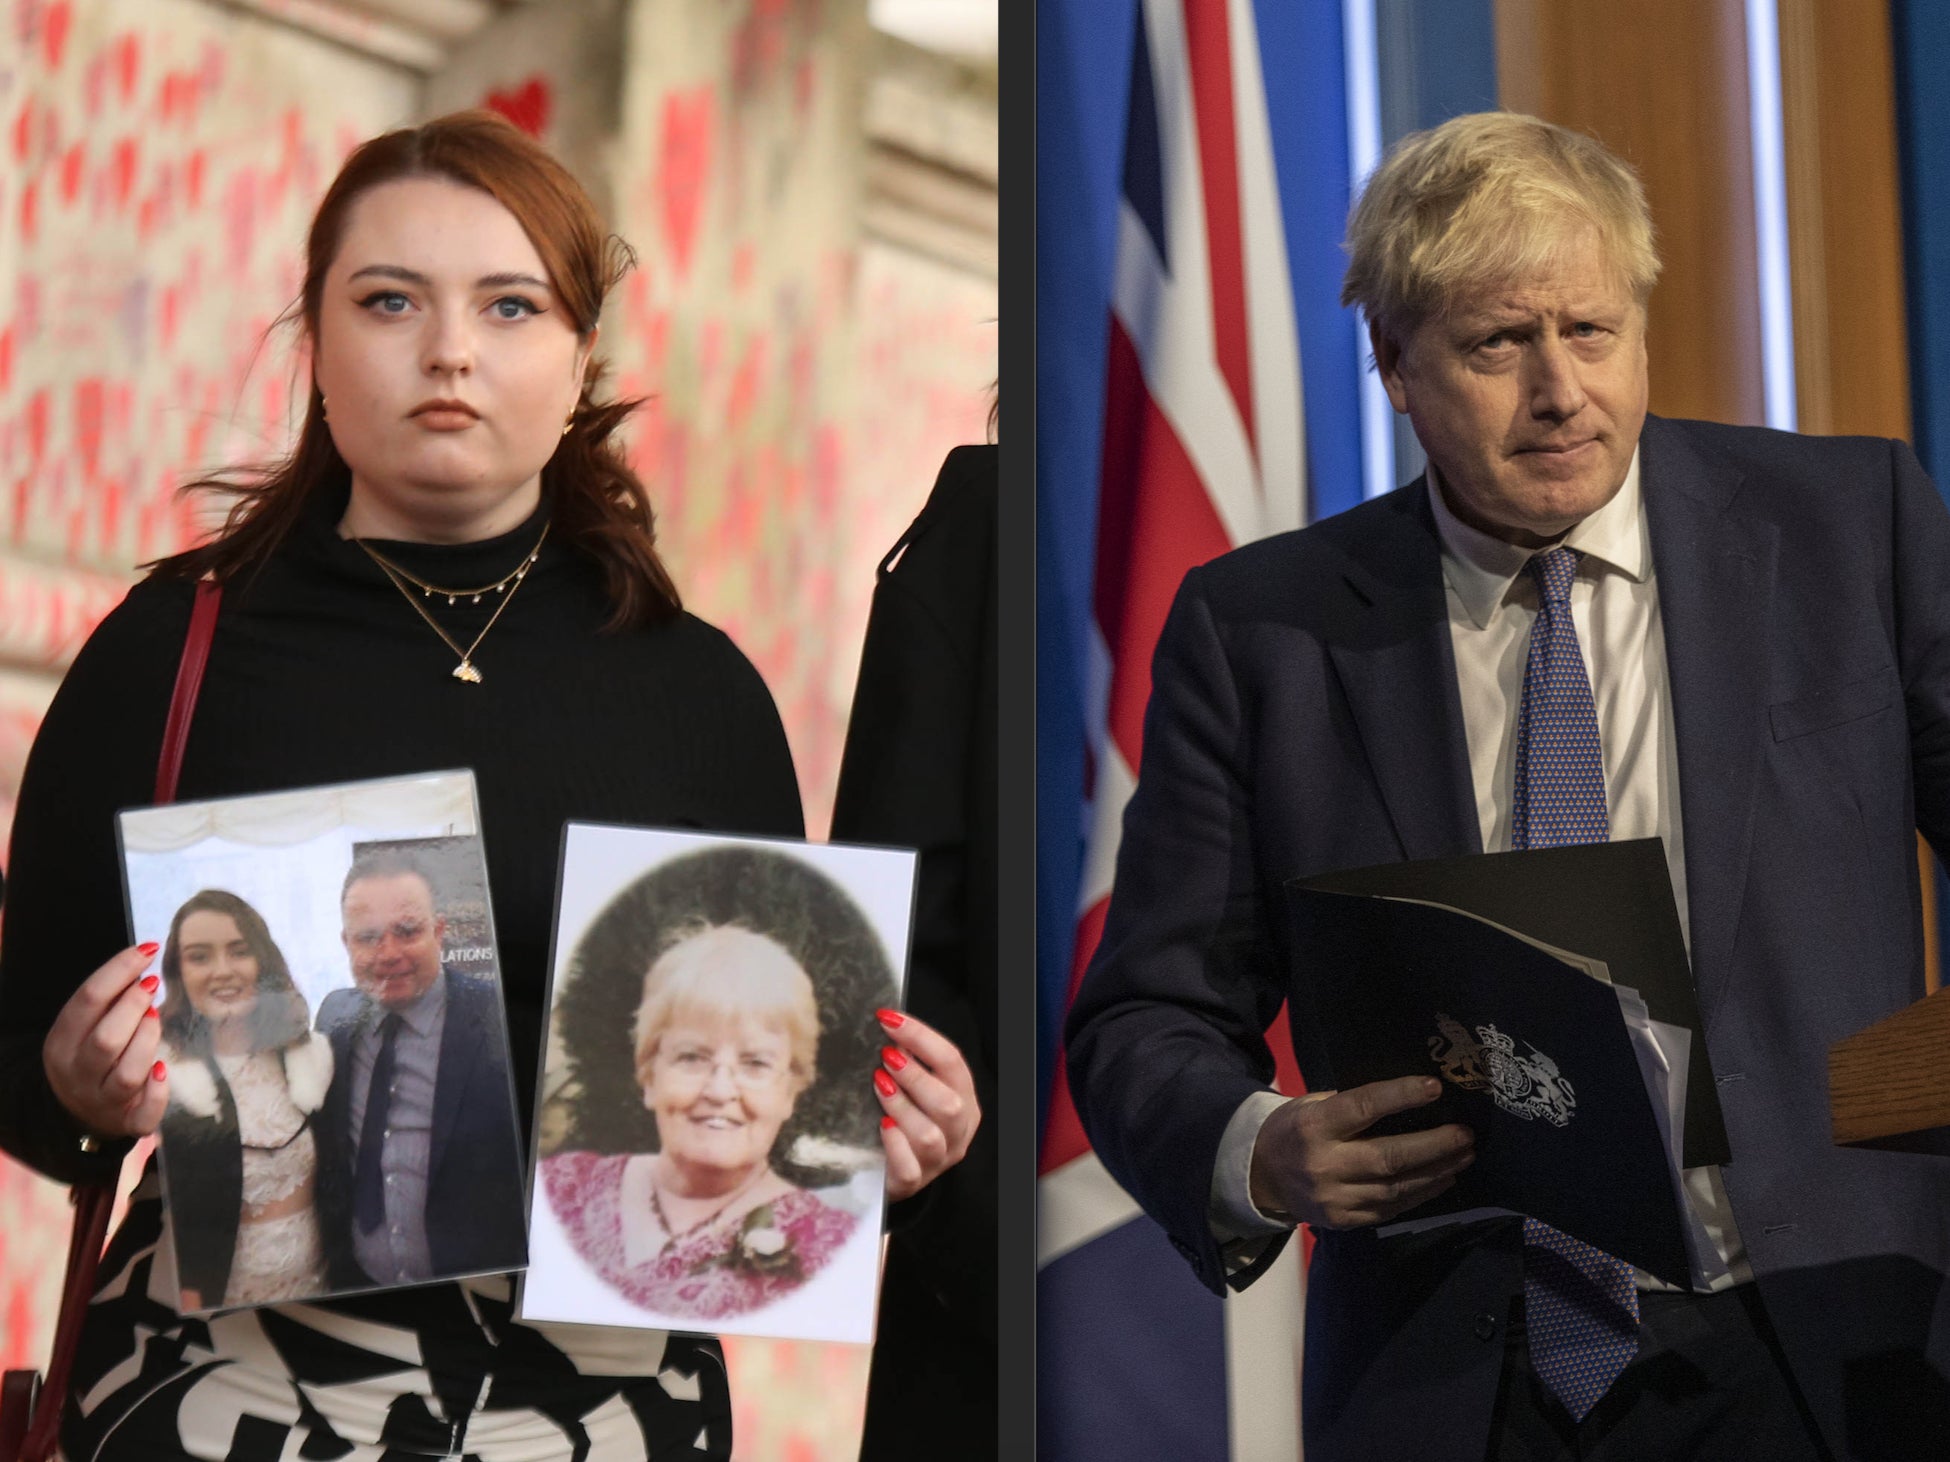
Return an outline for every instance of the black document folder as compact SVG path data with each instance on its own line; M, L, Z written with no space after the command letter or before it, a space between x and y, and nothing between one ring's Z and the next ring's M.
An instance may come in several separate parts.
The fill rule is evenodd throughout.
M1393 1120L1399 1130L1460 1121L1476 1132L1476 1159L1450 1191L1407 1218L1495 1206L1531 1215L1678 1286L1691 1283L1686 1244L1670 1156L1613 988L1515 936L1470 915L1421 903L1324 891L1295 882L1287 887L1297 946L1325 977L1313 981L1318 1027L1336 1089L1423 1072L1444 1078L1439 1101Z
M1614 982L1639 991L1653 1018L1691 1031L1683 1162L1686 1167L1728 1163L1732 1158L1705 1045L1697 1000L1661 839L1649 838L1374 866L1303 880L1312 889L1424 900L1474 914L1553 946L1605 962Z

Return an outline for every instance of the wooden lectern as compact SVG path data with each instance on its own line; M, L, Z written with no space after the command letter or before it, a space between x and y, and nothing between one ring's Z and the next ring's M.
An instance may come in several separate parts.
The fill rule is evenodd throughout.
M1833 1141L1838 1144L1927 1152L1950 1152L1950 990L1949 986L1832 1045L1829 1054L1829 1087Z

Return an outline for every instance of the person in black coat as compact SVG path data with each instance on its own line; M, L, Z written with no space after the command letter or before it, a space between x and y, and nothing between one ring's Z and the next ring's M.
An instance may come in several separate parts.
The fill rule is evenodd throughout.
M996 446L958 447L948 455L925 508L880 565L845 747L832 826L833 839L915 846L922 853L907 1008L959 1045L985 1108L994 1102L997 1039ZM997 1162L993 1125L978 1127L965 1159L917 1195L889 1206L890 1239L869 1387L862 1462L924 1454L939 1460L996 1456Z

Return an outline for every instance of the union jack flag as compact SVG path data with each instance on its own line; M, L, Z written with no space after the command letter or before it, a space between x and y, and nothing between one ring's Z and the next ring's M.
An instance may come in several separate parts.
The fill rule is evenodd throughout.
M1075 260L1039 258L1039 496L1060 495L1075 478L1079 412L1051 410L1088 394L1077 386L1078 339L1101 340L1102 403L1088 574L1074 564L1041 565L1044 657L1074 670L1073 704L1039 680L1043 739L1080 732L1083 818L1083 845L1069 909L1076 930L1067 961L1041 949L1045 1023L1065 1008L1102 932L1125 804L1135 784L1153 648L1185 571L1247 540L1301 526L1309 517L1308 461L1326 456L1344 479L1359 453L1351 323L1337 319L1323 344L1331 363L1306 379L1329 379L1343 420L1323 435L1305 421L1296 275L1319 316L1334 319L1339 257L1321 258L1320 238L1338 238L1348 196L1345 138L1276 136L1269 76L1304 84L1341 69L1340 4L1233 0L1139 0L1131 28L1116 197L1101 189L1110 259L1098 294L1067 289ZM1302 1263L1298 1244L1252 1288L1220 1305L1090 1153L1057 1059L1053 1059L1040 1164L1039 1455L1062 1462L1135 1457L1235 1459L1297 1457ZM1039 142L1039 237L1065 226L1077 208L1063 163L1091 168L1087 127ZM1039 69L1073 82L1092 44L1082 10L1101 23L1104 7L1069 4L1039 23ZM1040 554L1075 553L1082 538L1057 501L1045 514ZM1081 120L1098 111L1086 97L1051 98L1039 79L1039 138L1073 106ZM1074 647L1051 643L1063 630L1064 586L1089 583ZM1304 215L1311 252L1298 270L1288 248L1294 214ZM1063 805L1044 757L1043 817ZM1282 1051L1282 1089L1300 1090L1290 1051ZM1261 41L1276 29L1283 54L1263 56ZM1358 469L1335 500L1359 499ZM1312 70L1283 53L1299 43ZM1268 1038L1284 1047L1283 1019Z

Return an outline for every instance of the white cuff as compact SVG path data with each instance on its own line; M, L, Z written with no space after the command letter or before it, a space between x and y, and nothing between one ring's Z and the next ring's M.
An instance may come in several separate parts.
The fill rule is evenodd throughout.
M1259 1131L1268 1117L1290 1099L1270 1089L1247 1097L1234 1112L1223 1134L1214 1167L1207 1217L1214 1237L1222 1247L1240 1240L1258 1240L1288 1232L1295 1226L1291 1221L1269 1217L1254 1205L1251 1195L1251 1161Z

